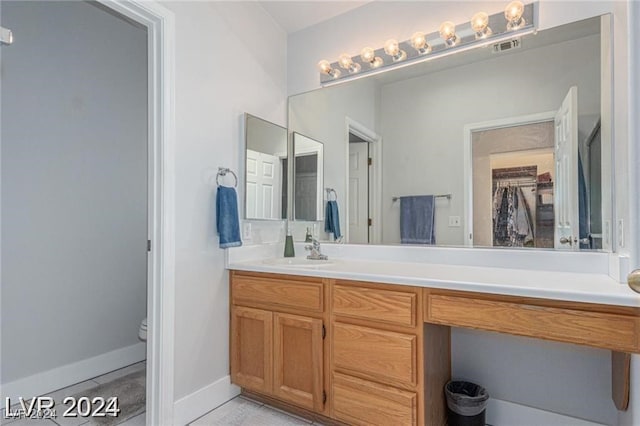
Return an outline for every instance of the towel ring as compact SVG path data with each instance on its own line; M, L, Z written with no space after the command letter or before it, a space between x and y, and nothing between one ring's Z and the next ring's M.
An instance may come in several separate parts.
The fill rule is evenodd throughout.
M219 179L221 176L223 177L227 175L227 173L229 173L233 176L234 180L234 186L232 187L236 188L238 184L238 180L237 176L233 171L228 168L219 167L218 170L216 177L216 184L221 187L221 182L220 184Z
M331 193L333 193L335 198L333 201L337 201L337 192L332 188L325 188L325 189L327 193L327 199L328 201L331 200Z

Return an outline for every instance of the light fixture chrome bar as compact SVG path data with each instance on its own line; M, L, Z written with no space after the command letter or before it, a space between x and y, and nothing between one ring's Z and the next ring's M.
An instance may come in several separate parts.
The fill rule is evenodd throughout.
M472 29L470 21L456 26L456 34L459 39L454 46L449 47L441 37L439 31L435 31L426 35L427 42L431 47L430 53L420 54L411 44L410 39L399 43L399 48L406 52L407 56L405 60L398 62L392 62L389 56L384 52L384 48L375 49L375 55L382 57L386 63L376 68L372 68L358 56L353 56L352 61L361 65L361 71L356 73L346 73L340 74L335 78L325 73L320 73L320 82L323 87L357 79L408 66L442 57L520 37L537 31L538 19L538 2L525 4L523 15L525 24L514 30L506 28L508 23L503 12L490 15L488 25L492 29L492 34L484 38L476 39L476 32ZM330 63L331 69L339 69L339 62Z
M14 42L12 31L6 28L2 27L0 27L0 44L5 45L10 45Z

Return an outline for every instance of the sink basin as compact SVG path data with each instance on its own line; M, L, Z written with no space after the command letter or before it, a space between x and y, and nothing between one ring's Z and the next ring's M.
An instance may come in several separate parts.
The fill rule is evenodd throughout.
M294 257L292 258L277 258L267 259L263 260L263 263L271 265L278 266L298 268L309 268L320 267L334 264L335 262L332 260L327 259L325 260L311 260L304 257Z

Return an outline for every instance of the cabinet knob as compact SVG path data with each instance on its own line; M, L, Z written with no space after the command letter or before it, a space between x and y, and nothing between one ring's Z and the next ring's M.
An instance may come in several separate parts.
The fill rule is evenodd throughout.
M637 269L633 271L628 275L627 280L629 287L633 290L639 293L640 293L640 269Z

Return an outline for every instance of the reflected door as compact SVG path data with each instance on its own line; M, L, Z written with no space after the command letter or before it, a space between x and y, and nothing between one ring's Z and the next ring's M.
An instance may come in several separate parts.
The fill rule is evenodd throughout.
M258 219L277 219L281 218L281 214L280 210L281 206L281 190L278 177L280 176L280 161L279 157L268 154L247 149L246 152L247 159L246 170L246 211L247 217Z
M556 189L554 193L555 230L554 235L554 247L559 249L578 250L579 220L578 195L578 120L577 97L577 87L573 86L569 91L555 117L554 123L555 127L555 157Z
M363 142L349 144L349 235L349 243L361 243L365 244L369 243L369 223L368 225L369 208L368 143Z

